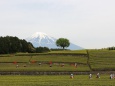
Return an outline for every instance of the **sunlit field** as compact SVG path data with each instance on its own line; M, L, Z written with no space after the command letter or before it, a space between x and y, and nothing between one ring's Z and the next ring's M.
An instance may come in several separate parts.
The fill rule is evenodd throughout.
M96 78L96 74L95 76L94 74L92 79L89 79L88 75L74 75L74 77L72 80L69 75L56 75L58 76L50 75L39 75L33 76L19 75L13 76L15 75L10 76L4 75L6 76L1 75L0 78L0 86L115 86L115 79L111 79L110 80L109 75L101 75L100 78Z

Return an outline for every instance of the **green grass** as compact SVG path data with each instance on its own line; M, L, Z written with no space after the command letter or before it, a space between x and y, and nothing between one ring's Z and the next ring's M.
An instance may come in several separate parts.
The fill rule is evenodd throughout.
M87 57L77 56L70 56L56 55L41 55L37 56L33 56L31 60L32 61L33 60L41 62L45 62L43 61L48 62L50 61L55 62L71 62L76 63L74 62L79 63L85 63L86 65L87 61Z
M12 75L13 76L4 75L6 76L2 75L0 77L0 86L115 86L115 80L113 79L111 80L109 79L109 75L101 75L101 78L97 79L94 75L92 79L90 79L89 80L88 75L74 75L74 78L72 79L71 80L69 75L61 75L57 76L51 75L42 75L38 76L40 75L36 76L38 75L34 76L27 76L23 75L25 76L19 75L16 76Z
M92 70L115 70L115 51L101 50L93 50L89 51L89 62L91 66Z
M0 57L0 62L29 62L29 59L32 57L28 56L11 56L9 57Z
M115 71L115 52L113 49L112 51L106 50L89 50L89 59L88 59L86 50L80 50L68 51L64 50L62 51L52 51L48 53L44 53L40 54L38 53L33 54L25 53L10 54L2 55L0 57L0 71L86 71L90 71L90 70L89 66L90 64L91 69L94 71L102 71L100 70L107 71ZM71 64L75 64L76 62L78 65L77 70L73 67L72 68ZM13 64L13 62L18 62L16 63L20 66L17 70L15 67L17 66ZM53 67L51 68L49 68L49 62L52 61L53 65ZM63 63L66 65L62 68L60 66L60 64ZM37 62L33 64L30 62L34 61ZM23 65L27 65L26 69L25 67L24 69ZM42 63L41 67L40 65L39 67L39 63ZM87 62L89 62L89 64L88 66ZM88 60L90 61L87 61Z
M73 55L75 56L69 55L43 55L27 56L23 56L9 55L11 56L6 56L0 57L0 71L90 71L90 69L88 65L87 64L87 57L85 56ZM49 63L51 60L53 64L51 68L49 67ZM75 64L76 62L78 65L76 69L74 66L71 66ZM63 67L59 66L63 63L66 65ZM16 66L18 63L19 66L19 68L16 68ZM40 63L43 65L39 66L39 64ZM35 61L35 63L30 63L34 61ZM15 63L13 62L17 62L17 63L17 64L13 64ZM28 67L24 67L25 64Z
M52 51L48 53L69 53L70 54L72 53L75 54L73 53L78 54L87 54L86 50L71 50L73 51L67 50L64 50L60 51Z

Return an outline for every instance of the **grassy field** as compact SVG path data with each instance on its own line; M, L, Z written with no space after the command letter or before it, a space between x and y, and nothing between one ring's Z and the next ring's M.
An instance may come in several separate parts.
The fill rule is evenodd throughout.
M0 55L0 71L92 71L115 71L115 51L113 50L88 50L89 55L88 56L86 50L77 50L71 51L67 50L69 51L52 51L48 53L20 53L12 54ZM50 62L52 62L52 67L49 67ZM75 68L75 63L77 63L77 68ZM16 69L16 65L19 65L18 69L17 67ZM62 64L64 64L64 67L61 67ZM38 64L41 63L41 65ZM27 67L24 67L25 66Z
M16 62L30 62L28 61L32 58L29 56L10 56L8 57L0 57L0 61L2 64L2 62L6 63L4 62L8 63L9 61L9 63L13 62L11 63Z
M85 72L90 71L88 72L103 70L106 71L112 71L112 69L114 73L115 69L115 51L101 50L90 50L88 51L89 55L88 56L86 50L81 50L79 51L53 51L49 53L36 54L20 53L9 55L11 54L4 55L0 55L0 71L6 72L8 71L12 72L13 71L27 71L31 72L36 71L59 71L68 72L72 71L76 72L78 71ZM96 76L94 73L92 79L89 79L89 75L74 75L74 79L70 79L70 75L1 75L0 78L0 86L115 86L115 79L110 79L109 76L110 76L109 74L110 72L102 74L101 74L100 78L96 78ZM52 63L52 67L50 67L50 62ZM77 65L75 68L75 63L77 63ZM16 67L17 64L20 67ZM64 64L64 66L61 65ZM92 69L92 71L90 70ZM90 68L91 66L91 69Z
M50 75L52 76L47 75L33 76L27 76L23 75L25 76L20 75L14 76L15 75L10 76L4 75L6 76L0 76L0 86L115 86L115 79L111 79L110 81L109 76L110 75L101 75L101 79L100 77L99 79L94 77L96 77L95 74L91 80L90 78L89 80L88 75L74 75L74 78L72 79L71 80L69 75L62 75L58 76Z
M70 56L56 55L45 55L47 56L40 55L42 56L38 55L40 56L33 56L31 60L32 61L33 60L41 62L45 62L43 61L48 62L50 61L55 62L67 62L76 63L74 62L79 63L85 63L86 65L87 61L87 57L75 56Z
M46 56L46 53L41 55L40 53L39 55L33 54L31 55L26 53L24 54L20 53L15 55L16 54L12 55L2 55L0 58L0 71L90 71L90 69L88 65L87 64L87 57L83 55L55 55L55 52L52 51L51 53L53 54L47 54ZM73 53L78 52L76 51L67 52L69 51L62 51L66 53L70 53L75 54ZM86 51L81 50L83 51L78 51L79 52L78 53L82 52L80 53L86 53ZM52 62L52 67L49 67L50 62ZM75 67L75 63L77 63L77 67ZM18 69L17 67L16 69L16 65L19 65ZM61 68L62 64L64 64L63 68L62 66ZM61 51L56 52L58 53ZM38 64L41 63L41 65ZM25 66L27 67L24 67Z
M28 64L30 63L26 64L28 63L20 63L15 64L11 63L0 63L0 71L90 71L89 67L87 66L89 65L82 65L82 64L77 66L76 68L74 65L75 64L66 64L62 67L61 65L57 63L55 64L56 63L52 64L52 67L49 66L49 64L43 64L39 65L38 63L34 63ZM17 69L16 65L18 64L19 66ZM26 66L26 67L23 66L27 65Z
M90 50L89 53L89 62L92 69L93 70L115 70L115 52L113 49L112 51L108 50Z
M73 51L69 50L68 51L64 50L66 51L52 51L48 53L72 53L75 54L73 53L78 54L87 54L86 50L71 50Z

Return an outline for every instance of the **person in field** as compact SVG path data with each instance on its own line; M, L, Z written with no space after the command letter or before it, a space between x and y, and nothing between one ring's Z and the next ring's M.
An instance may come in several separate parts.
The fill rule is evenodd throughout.
M89 79L92 79L92 74L89 74Z
M112 75L113 79L115 78L115 74Z
M50 61L49 64L50 67L52 67L52 61Z
M16 68L20 67L18 66L20 65L16 65Z
M114 79L115 77L115 75L114 74L110 74L110 79Z
M77 68L77 63L75 63L75 67Z
M66 65L63 63L62 62L61 67L64 67Z
M100 74L98 73L97 72L96 78L100 78Z
M113 75L111 73L110 75L110 79L113 79Z
M73 74L70 74L70 78L73 79L74 78Z

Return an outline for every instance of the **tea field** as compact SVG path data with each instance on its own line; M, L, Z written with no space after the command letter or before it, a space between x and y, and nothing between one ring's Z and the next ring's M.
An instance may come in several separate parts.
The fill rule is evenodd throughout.
M89 50L89 63L91 67L92 70L97 71L110 71L108 70L112 71L115 71L115 51L113 50Z
M25 76L21 75L15 75L17 76L11 75L13 76L9 75L11 76L5 75L3 76L2 74L0 77L0 86L115 86L115 79L109 79L109 75L101 75L101 78L96 78L95 74L94 76L93 74L93 78L91 79L88 78L88 75L74 75L74 78L72 79L71 80L69 75L44 75L30 76L32 75L28 76L24 75Z

